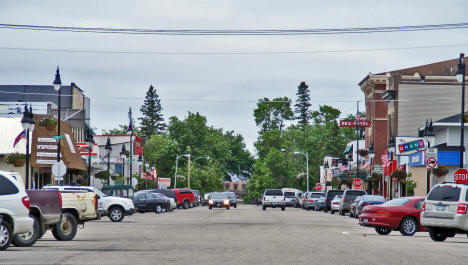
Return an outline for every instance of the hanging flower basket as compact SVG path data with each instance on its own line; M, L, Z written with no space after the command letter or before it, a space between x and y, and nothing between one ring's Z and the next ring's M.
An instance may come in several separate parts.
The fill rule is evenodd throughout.
M405 180L407 176L407 175L406 171L400 170L401 169L396 169L391 175L392 179L395 178L393 179L401 180Z
M16 167L21 167L25 164L25 160L26 158L25 154L15 153L11 154L10 154L5 157L5 161L12 164Z
M439 167L435 169L432 170L433 174L438 177L443 177L447 175L449 171L450 170L446 167L442 165L439 165Z
M14 162L13 161L13 165L16 167L21 167L25 165L25 160L18 160Z
M465 113L464 116L464 122L468 122L468 113Z
M379 183L382 179L382 174L380 173L373 172L370 179L373 184L375 184Z
M50 131L54 130L57 124L57 120L51 117L47 117L43 119L42 118L39 122L39 125L44 127L49 131Z
M368 152L369 151L365 149L362 149L358 150L358 152L359 156L363 157L367 156Z

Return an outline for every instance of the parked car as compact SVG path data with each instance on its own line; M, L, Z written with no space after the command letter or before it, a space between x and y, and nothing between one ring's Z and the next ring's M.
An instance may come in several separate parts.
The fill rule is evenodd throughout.
M283 188L282 190L285 197L285 202L287 207L291 207L294 206L295 202L295 197L297 190L292 188Z
M285 211L286 204L285 203L285 198L282 190L280 189L266 189L263 196L262 204L262 208L264 211L268 207L277 208L275 207L280 207L282 211Z
M402 235L407 236L412 236L415 232L422 231L427 231L427 228L422 225L420 221L420 215L423 210L424 197L404 197L391 200L380 205L373 205L364 207L360 216L359 214L359 225L367 227L373 227L378 234L383 235L387 235L392 231L399 230Z
M207 205L208 203L210 193L205 193L203 197L202 205Z
M162 194L153 192L152 190L144 190L135 192L133 202L135 206L137 211L141 213L146 212L154 212L159 214L168 210L170 206L170 203L168 198Z
M210 193L210 195L208 203L209 210L212 210L213 207L222 208L226 208L228 211L230 208L230 202L228 194L225 192L212 192L214 193Z
M302 196L303 192L301 191L297 191L295 195L294 206L296 208L300 208L301 206L300 201L302 200Z
M199 190L192 190L192 191L194 195L194 199L193 206L196 207L201 205L202 201L201 194Z
M230 201L230 205L234 207L235 208L237 208L237 198L235 193L233 192L225 192Z
M322 195L324 195L324 193L322 192L309 192L308 196L303 204L304 207L303 208L307 210L314 209L315 209L315 204Z
M330 210L331 214L333 214L338 211L339 211L341 201L342 197L342 195L336 195L331 201L330 206L331 204Z
M460 233L467 234L468 230L468 186L464 184L448 183L443 183L435 185L428 195L425 200L423 211L421 215L421 224L428 227L430 238L434 241L443 241L448 237L454 237L455 235Z
M357 219L360 214L362 213L362 209L367 206L373 205L377 205L385 203L385 201L386 201L384 197L379 195L362 195L354 211L353 216L354 217Z
M186 209L191 208L194 202L194 197L195 197L193 193L190 189L174 189L174 191L176 195L176 200L177 206L178 208L183 207L181 208Z
M342 195L344 191L342 190L328 190L325 197L325 203L324 212L327 212L331 210L331 202L335 197L337 195Z
M302 195L299 201L299 207L303 209L305 208L305 202L308 197L310 192L306 192L302 193Z
M324 194L319 198L320 199L316 201L314 207L315 207L314 210L316 211L320 211L324 208L325 204L325 196Z
M61 186L47 185L42 188L49 190L53 189L61 191L78 191L93 192L97 194L98 200L98 208L100 216L108 216L112 222L120 222L127 216L133 215L135 211L135 207L132 200L127 198L117 197L107 195L95 187L89 186L66 186L68 185Z
M37 226L38 224L37 220L29 217L30 205L30 200L23 186L16 179L11 172L5 171L0 171L0 250L4 250L8 248L12 240L15 235L28 232L33 231L33 226Z
M351 203L350 208L349 217L351 218L355 216L356 213L357 215L357 206L360 200L361 200L361 196L357 196L359 197L356 197L354 201Z
M340 205L339 214L343 216L348 212L350 211L350 206L357 196L367 195L367 192L363 190L346 189L343 193L342 201L341 201Z
M153 189L152 192L159 193L164 195L169 199L170 203L170 205L169 210L171 211L177 208L176 198L176 194L175 194L174 190L166 189Z

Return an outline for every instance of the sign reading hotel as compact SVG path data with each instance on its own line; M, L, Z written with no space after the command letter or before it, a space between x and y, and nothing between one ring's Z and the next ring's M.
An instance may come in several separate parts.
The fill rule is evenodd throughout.
M364 118L359 118L357 121L357 127L369 127L371 126L371 122L368 120ZM354 121L340 120L340 127L356 127L356 121Z
M423 138L413 137L396 137L396 154L399 155L408 155L413 154L426 148L426 144Z
M78 146L80 155L83 156L88 156L89 154L89 149L86 143L84 142L78 142L76 143ZM93 156L97 156L98 147L96 143L91 147L91 151L90 155Z

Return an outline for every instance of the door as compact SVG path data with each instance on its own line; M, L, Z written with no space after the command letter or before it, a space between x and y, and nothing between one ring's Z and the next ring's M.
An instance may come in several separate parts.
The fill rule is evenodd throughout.
M142 211L146 211L146 197L144 193L141 193L137 195L135 203L135 207L139 210Z

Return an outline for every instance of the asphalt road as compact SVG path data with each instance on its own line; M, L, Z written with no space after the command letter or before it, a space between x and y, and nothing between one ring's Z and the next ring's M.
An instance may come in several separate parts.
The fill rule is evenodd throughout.
M7 251L0 252L0 264L198 264L202 265L219 264L278 264L282 265L299 264L464 264L468 258L468 238L460 234L441 243L432 242L427 233L417 233L412 237L402 237L399 232L393 232L387 236L378 236L373 229L360 227L355 219L327 213L288 208L283 212L278 209L268 209L264 211L254 206L241 205L236 209L225 210L219 209L209 210L205 207L176 211L158 215L153 213L137 214L127 218L122 223L113 223L106 219L87 223L83 229L79 229L77 236L73 241L64 242L56 241L49 232L31 248L10 247Z

